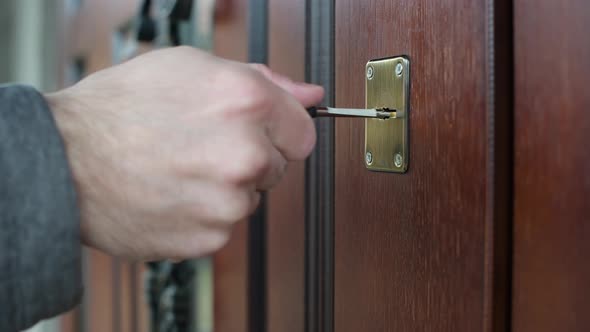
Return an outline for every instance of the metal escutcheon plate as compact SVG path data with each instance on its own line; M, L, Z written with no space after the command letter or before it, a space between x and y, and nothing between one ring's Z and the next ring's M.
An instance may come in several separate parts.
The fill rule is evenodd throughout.
M404 56L373 60L366 64L366 108L388 108L396 111L396 118L388 119L367 119L365 125L365 166L372 171L404 173L408 170L409 158L408 133L410 82L410 60Z

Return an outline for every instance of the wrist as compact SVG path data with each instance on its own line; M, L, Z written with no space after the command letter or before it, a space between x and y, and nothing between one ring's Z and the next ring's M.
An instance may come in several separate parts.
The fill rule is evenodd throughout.
M74 115L72 110L70 98L65 91L55 92L57 93L45 94L44 96L50 109L58 129L64 141L64 144L68 145L69 138L74 128Z
M81 162L80 149L74 146L81 144L80 140L84 138L80 134L84 132L83 123L80 119L79 111L81 108L75 97L66 90L58 92L44 95L46 101L50 109L65 148L66 154L74 182L79 190L80 178L80 164Z

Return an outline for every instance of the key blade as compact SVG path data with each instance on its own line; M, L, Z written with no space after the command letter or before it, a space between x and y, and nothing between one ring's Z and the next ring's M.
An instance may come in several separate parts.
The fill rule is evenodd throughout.
M336 108L326 107L324 112L328 114L327 116L355 117L370 118L377 118L384 119L395 118L395 112L391 112L386 109L363 109L341 108Z

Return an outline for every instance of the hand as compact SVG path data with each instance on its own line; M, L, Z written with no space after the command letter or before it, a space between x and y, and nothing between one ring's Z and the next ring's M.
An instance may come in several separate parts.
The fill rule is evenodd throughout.
M293 82L259 65L250 65L224 60L187 47L182 47L148 53L123 64L97 73L66 90L46 96L64 140L77 191L81 215L81 235L84 243L114 255L139 260L172 259L176 260L202 256L220 248L227 240L233 224L251 214L259 203L260 191L273 187L281 178L289 161L301 160L307 157L315 144L315 128L304 107L318 103L323 98L323 89L317 86Z

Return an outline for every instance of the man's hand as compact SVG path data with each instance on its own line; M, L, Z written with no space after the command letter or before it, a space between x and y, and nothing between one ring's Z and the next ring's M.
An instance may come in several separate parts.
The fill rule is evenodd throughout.
M182 47L149 53L123 64L95 74L69 89L47 96L65 143L77 190L82 217L81 230L83 242L112 254L137 260L178 259L197 257L219 249L227 240L233 224L251 214L259 203L260 191L273 187L281 178L289 161L307 158L315 143L315 128L304 107L318 103L324 95L321 87L294 82L273 73L264 66L242 64L221 59L190 48Z

